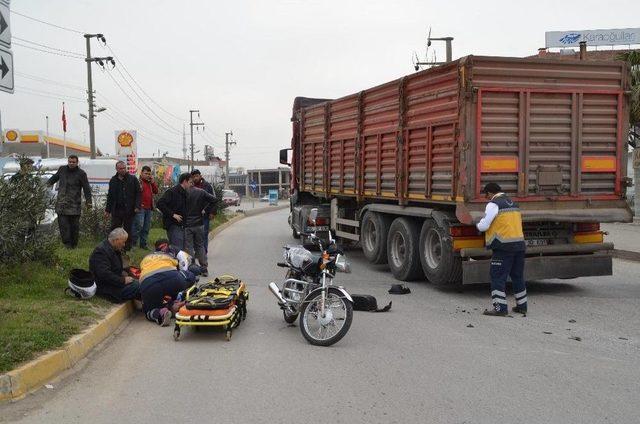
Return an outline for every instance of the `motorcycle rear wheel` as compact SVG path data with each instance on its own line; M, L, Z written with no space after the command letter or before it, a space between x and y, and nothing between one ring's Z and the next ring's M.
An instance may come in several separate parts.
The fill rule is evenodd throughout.
M319 310L322 292L319 292L312 297L306 299L300 312L300 329L304 337L310 344L320 346L329 346L334 344L343 338L349 330L353 317L353 304L347 299L346 299L341 291L334 287L329 287L326 299L325 312L327 316L321 318ZM323 322L323 320L328 320L328 322Z

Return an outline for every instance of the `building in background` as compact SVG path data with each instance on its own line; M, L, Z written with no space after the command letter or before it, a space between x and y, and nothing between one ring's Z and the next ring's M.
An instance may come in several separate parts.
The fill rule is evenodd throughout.
M229 188L242 196L253 196L260 197L268 194L270 189L277 189L281 198L288 196L290 184L290 169L286 166L273 169L250 169L243 173L230 173L229 178Z
M45 131L33 130L26 130L8 129L3 132L0 147L0 156L7 156L24 155L32 157L51 158L63 158L72 154L79 156L90 156L90 147L75 140L69 139L66 140L66 156L64 155L65 147L65 139L55 136L51 136L47 137Z

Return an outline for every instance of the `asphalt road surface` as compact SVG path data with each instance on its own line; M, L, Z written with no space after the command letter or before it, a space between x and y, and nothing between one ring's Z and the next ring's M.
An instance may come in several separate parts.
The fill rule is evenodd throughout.
M83 368L20 402L0 408L0 419L31 423L186 423L191 422L254 423L401 423L418 422L441 423L637 423L640 419L640 281L640 264L616 260L614 277L529 283L530 314L526 317L494 318L479 315L489 304L489 286L469 287L460 292L436 288L423 282L409 283L412 294L391 297L386 291L394 281L386 269L369 265L359 251L348 252L353 272L338 275L350 292L374 294L381 305L393 299L393 309L387 313L355 312L353 324L345 339L328 348L310 346L295 326L287 326L266 284L282 277L284 271L274 265L281 257L281 245L291 242L286 210L247 218L224 231L212 243L209 257L215 273L234 273L246 280L251 292L248 317L227 343L219 332L185 330L179 343L172 340L172 327L162 328L148 322L139 314L118 334L88 358Z

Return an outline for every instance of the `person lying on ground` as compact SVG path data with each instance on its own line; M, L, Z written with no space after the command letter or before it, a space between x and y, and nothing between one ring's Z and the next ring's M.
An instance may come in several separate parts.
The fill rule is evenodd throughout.
M89 268L95 279L97 290L96 294L118 304L133 299L140 299L139 282L129 276L123 268L122 252L128 239L128 233L122 228L119 227L114 229L109 233L108 238L99 244L94 250L90 256L89 261Z
M185 303L177 301L178 295L195 283L196 277L191 271L179 269L180 261L170 252L168 239L161 239L155 242L155 252L145 256L141 263L140 286L144 313L147 320L154 322L162 326L168 326L172 316Z

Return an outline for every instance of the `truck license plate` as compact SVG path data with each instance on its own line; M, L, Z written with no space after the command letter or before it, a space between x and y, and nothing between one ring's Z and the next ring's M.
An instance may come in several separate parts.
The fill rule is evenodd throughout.
M529 239L527 240L526 241L526 246L530 247L541 246L545 246L549 244L549 240L543 239Z
M328 226L317 226L315 227L309 227L308 226L309 230L320 232L323 231L327 231L329 230Z

